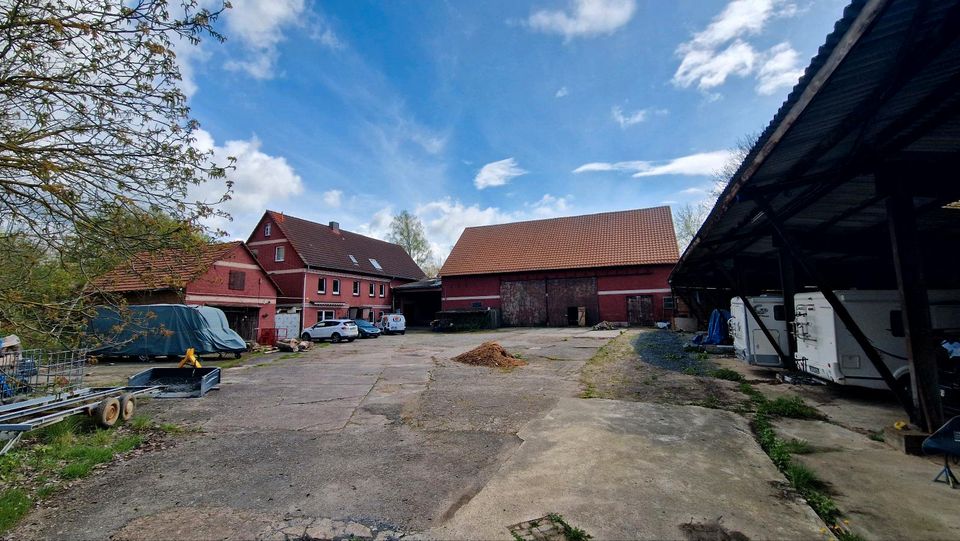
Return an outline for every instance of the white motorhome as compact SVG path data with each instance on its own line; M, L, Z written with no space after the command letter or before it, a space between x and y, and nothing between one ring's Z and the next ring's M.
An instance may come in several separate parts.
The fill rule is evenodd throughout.
M737 357L751 365L773 367L781 367L782 363L775 349L766 336L757 321L747 309L741 297L733 297L730 302L731 319L727 321ZM787 326L782 296L764 295L748 298L761 320L777 342L782 351L787 352L789 348Z
M799 369L815 376L838 384L883 389L887 386L866 355L836 315L832 307L820 292L798 293L795 297L795 316L797 347L795 356ZM894 290L847 290L834 292L861 329L880 354L884 362L901 386L909 386L909 369L899 293ZM932 328L936 330L960 330L960 290L935 290L928 293Z

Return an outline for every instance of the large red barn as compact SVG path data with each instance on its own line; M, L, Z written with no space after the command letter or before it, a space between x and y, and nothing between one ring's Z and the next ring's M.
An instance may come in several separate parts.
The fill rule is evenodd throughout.
M466 228L441 269L443 310L478 309L499 309L503 325L534 326L592 325L599 321L607 321L646 325L673 317L674 305L667 279L679 255L669 207L652 208Z

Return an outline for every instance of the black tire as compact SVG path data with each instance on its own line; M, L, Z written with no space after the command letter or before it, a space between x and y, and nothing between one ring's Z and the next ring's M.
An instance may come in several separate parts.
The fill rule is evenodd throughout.
M348 338L345 340L349 343L353 342L356 339L354 338Z
M109 428L115 425L120 417L121 412L120 401L116 398L111 397L103 399L95 408L93 414L98 425L105 428Z
M242 357L242 353L241 352L237 352L233 354L235 359L239 359Z
M401 330L399 334L404 335L405 335L405 330L402 331Z
M306 341L311 341L312 339L310 334L308 333L303 333L301 336L301 340Z
M331 336L331 341L334 343L339 343L341 340L341 335L338 333L333 333Z
M136 357L138 362L148 362L150 359L151 358L147 355L139 355Z
M120 420L127 422L133 417L136 407L136 398L131 394L128 393L121 396L119 400L120 410Z

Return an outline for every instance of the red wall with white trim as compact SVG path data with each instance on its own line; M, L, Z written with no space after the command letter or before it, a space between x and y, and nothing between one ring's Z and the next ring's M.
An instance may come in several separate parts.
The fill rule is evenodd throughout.
M442 276L442 310L451 310L476 308L475 303L479 303L479 307L500 309L502 305L500 298L488 299L476 297L500 297L500 281L536 280L595 277L597 281L599 316L602 321L627 322L627 296L652 294L655 320L668 320L674 315L663 307L664 297L671 296L667 279L674 265L649 265L627 267L582 269L461 276ZM601 294L606 291L639 291L635 293Z

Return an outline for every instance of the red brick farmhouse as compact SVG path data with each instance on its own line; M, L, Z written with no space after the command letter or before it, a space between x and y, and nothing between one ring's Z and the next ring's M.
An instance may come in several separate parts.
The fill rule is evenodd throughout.
M130 304L174 304L205 305L219 308L225 312L230 327L247 340L257 340L261 329L273 329L275 325L274 317L279 289L243 243L236 241L208 245L189 250L171 249L138 253L128 261L93 281L92 285L100 290L120 294Z
M300 329L311 326L320 320L345 317L372 320L382 313L392 311L392 286L416 281L424 277L424 273L401 246L343 230L334 222L325 225L267 210L249 238L248 245L281 290L278 300L277 326L289 336L298 336Z
M498 309L504 325L524 326L594 324L601 320L647 325L672 318L674 307L667 278L679 256L669 206L645 209L466 228L441 269L443 310L474 309Z

